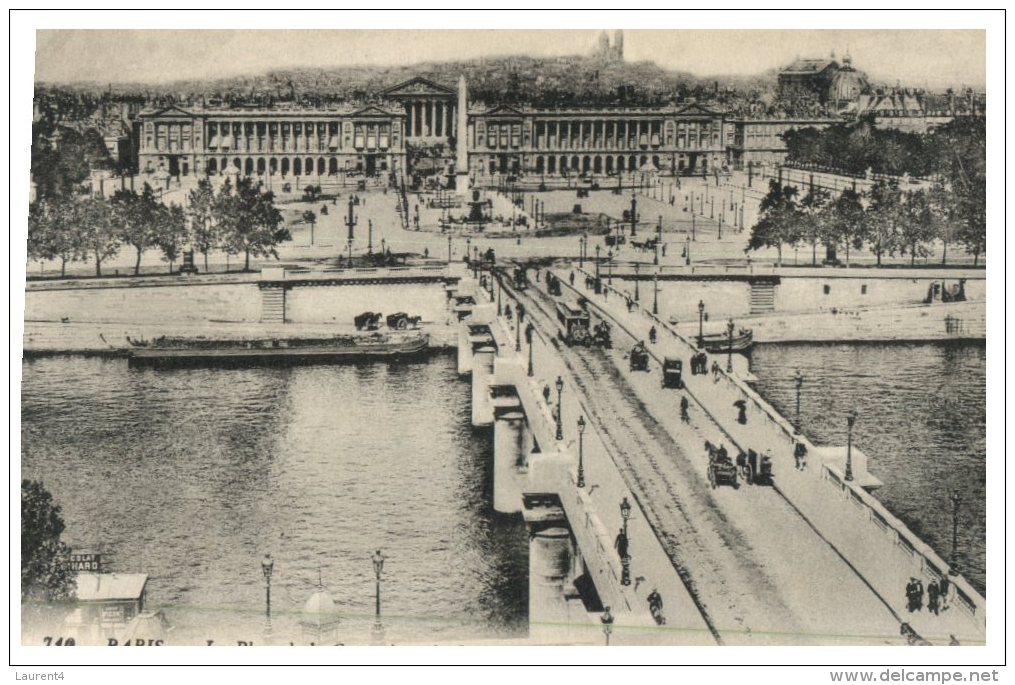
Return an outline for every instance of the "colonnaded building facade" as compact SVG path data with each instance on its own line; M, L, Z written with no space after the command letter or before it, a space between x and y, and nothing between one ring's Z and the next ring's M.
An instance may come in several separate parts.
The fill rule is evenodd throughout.
M139 169L142 173L162 170L174 176L235 174L278 177L403 174L450 170L459 141L458 94L454 89L417 77L380 92L375 103L358 107L309 109L188 108L176 106L140 113ZM781 161L782 142L777 134L794 127L826 127L835 119L779 120L731 118L700 104L654 108L577 108L539 109L504 105L468 108L465 141L470 176L476 180L500 174L527 175L611 174L644 171L672 174L709 173L717 168Z

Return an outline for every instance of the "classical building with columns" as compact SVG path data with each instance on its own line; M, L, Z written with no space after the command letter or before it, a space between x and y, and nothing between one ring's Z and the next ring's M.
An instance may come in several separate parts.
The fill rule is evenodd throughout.
M161 169L176 177L233 174L274 177L307 176L319 178L344 174L378 176L393 172L403 176L451 173L460 136L457 90L423 78L415 78L379 92L375 104L318 109L276 108L271 109L171 107L140 113L139 169L144 173ZM477 181L499 174L534 175L611 174L656 171L666 174L701 174L726 166L740 166L748 162L777 161L786 154L778 134L790 128L830 124L831 119L753 121L730 117L697 103L649 108L596 107L551 109L504 105L489 107L474 103L468 106L464 134L469 175Z
M163 169L173 176L226 174L232 169L243 176L323 176L354 172L375 175L405 167L404 113L372 105L358 108L305 110L301 109L193 109L176 106L140 114L141 128L138 167L142 173Z
M469 135L470 173L481 176L492 174L612 174L617 172L656 171L671 173L702 173L724 165L729 141L721 114L696 104L681 107L631 108L533 109L501 105L485 111L472 111L469 116Z

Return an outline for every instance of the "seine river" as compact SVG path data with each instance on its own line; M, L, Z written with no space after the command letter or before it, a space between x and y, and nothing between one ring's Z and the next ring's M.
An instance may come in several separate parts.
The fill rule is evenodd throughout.
M490 506L490 436L469 426L469 384L457 377L454 356L442 355L414 363L219 370L128 370L126 360L76 357L40 358L22 363L22 475L44 481L64 513L65 539L74 548L102 552L109 571L149 573L148 606L165 608L175 645L244 639L261 643L266 599L260 559L268 552L274 558L271 599L275 640L301 642L300 611L320 580L333 597L342 617L337 640L352 644L377 640L372 632L375 584L371 556L378 547L386 557L382 595L385 640L399 643L519 637L527 633L528 542L522 520L494 515Z
M817 444L845 445L847 429L845 417L852 407L858 411L853 440L869 457L868 469L885 484L873 494L947 561L951 553L952 507L949 496L953 490L960 494L958 550L963 573L978 590L985 591L986 380L986 344L949 342L937 344L763 344L752 350L751 369L759 379L755 388L785 416L792 419L795 411L795 373L798 369L805 379L801 392L801 418L804 433Z

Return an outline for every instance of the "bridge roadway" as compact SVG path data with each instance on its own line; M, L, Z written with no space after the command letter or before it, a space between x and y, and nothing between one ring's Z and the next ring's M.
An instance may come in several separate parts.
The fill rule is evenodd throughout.
M623 352L626 340L610 351L560 345L560 353L617 466L653 530L709 626L722 644L773 644L901 644L899 617L773 488L751 486L710 488L707 478L703 441L732 443L722 428L703 412L695 411L688 425L677 420L677 391L660 389L659 373L628 372ZM557 330L553 300L536 284L521 293L505 287L525 305L528 318L551 338Z

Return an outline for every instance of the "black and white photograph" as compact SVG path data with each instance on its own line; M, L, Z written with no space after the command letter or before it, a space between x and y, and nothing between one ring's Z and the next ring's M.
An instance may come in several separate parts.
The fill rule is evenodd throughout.
M996 11L926 29L918 12L890 21L818 13L820 28L799 27L773 11L757 28L683 25L679 14L605 13L599 25L504 12L505 24L386 26L380 11L367 29L343 24L343 12L230 28L228 12L160 24L156 14L122 26L86 12L80 27L41 13L13 70L31 82L31 139L10 138L24 164L12 163L11 221L11 499L19 482L20 564L20 603L11 598L12 647L31 664L88 657L117 664L125 646L170 664L174 647L242 647L270 661L296 658L282 647L369 648L367 662L384 661L392 647L427 646L435 661L456 661L452 647L553 647L563 664L576 647L610 660L616 648L637 646L679 664L683 648L698 648L695 664L722 664L741 647L821 647L829 664L850 648L910 648L902 663L985 663L990 623L1004 621L1004 536L1004 498L1003 441L987 466L987 278L1003 276L1003 196L987 196L987 166L1004 133L987 127L988 26ZM993 311L991 376L1001 383L1004 314ZM803 650L749 656L752 663L792 663ZM28 104L13 93L10 116L27 133ZM993 92L993 116L1003 120L1003 92Z

